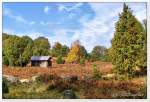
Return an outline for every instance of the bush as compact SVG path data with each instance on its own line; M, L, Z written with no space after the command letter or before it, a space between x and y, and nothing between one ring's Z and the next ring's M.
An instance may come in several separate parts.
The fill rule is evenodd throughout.
M58 56L56 61L58 65L59 64L64 64L65 61L62 59L62 56Z
M85 65L85 59L80 59L80 65Z
M140 90L141 94L141 98L146 99L147 97L147 84L145 82L143 86L141 86Z
M117 75L117 79L121 81L124 81L128 79L128 77L124 75Z
M101 78L101 75L98 69L96 64L93 64L93 78L97 80Z
M42 82L47 83L51 80L54 79L54 75L42 74L43 75L38 75L40 76L36 78L36 82Z
M2 89L3 95L5 93L9 93L9 89L7 83L7 81L4 77L3 79L2 85Z

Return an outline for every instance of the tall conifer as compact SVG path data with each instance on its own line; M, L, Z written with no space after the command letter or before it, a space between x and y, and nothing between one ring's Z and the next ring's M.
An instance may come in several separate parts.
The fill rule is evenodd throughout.
M139 56L139 53L143 47L143 43L144 29L142 25L135 17L132 13L132 12L128 6L124 3L123 7L123 11L120 15L119 13L119 19L115 26L115 30L114 37L112 40L112 44L111 53L112 61L114 65L115 72L120 75L124 75L128 77L132 77L134 74L134 68L137 66L136 63Z

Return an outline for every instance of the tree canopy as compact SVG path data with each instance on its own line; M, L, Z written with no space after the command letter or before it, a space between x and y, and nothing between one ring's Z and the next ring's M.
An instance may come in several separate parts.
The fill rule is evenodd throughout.
M124 75L128 77L132 77L134 74L134 69L137 65L138 59L143 48L143 46L147 46L145 44L146 39L144 29L142 25L135 17L132 13L129 7L125 4L124 4L123 8L123 12L119 15L119 19L115 26L115 30L114 37L112 40L112 47L110 53L111 53L112 61L115 66L115 72L119 75ZM146 56L145 53L144 56Z
M31 56L36 55L48 55L49 53L50 45L48 41L49 40L43 37L40 37L36 39L33 41L30 37L26 36L19 37L15 35L9 35L5 33L3 33L3 47L2 51L3 59L3 63L4 65L15 66L23 66L27 64L28 63L29 63Z
M91 55L92 53L92 60L94 61L103 60L106 54L107 48L106 48L103 46L95 46L93 49Z

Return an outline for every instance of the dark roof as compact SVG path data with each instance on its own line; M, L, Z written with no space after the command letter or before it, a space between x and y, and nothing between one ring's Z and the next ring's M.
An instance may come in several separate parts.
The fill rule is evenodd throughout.
M52 57L48 56L32 56L31 59L33 61L39 61L48 60Z

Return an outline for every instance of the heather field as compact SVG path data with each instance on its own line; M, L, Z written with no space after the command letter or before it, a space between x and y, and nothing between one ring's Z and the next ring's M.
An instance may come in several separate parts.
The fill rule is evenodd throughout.
M76 97L73 98L87 98L91 99L96 98L104 99L119 98L135 98L137 99L142 98L146 98L146 86L147 80L146 82L146 77L142 76L137 77L129 80L118 80L113 76L112 65L110 62L105 62L97 61L96 63L99 70L103 77L97 80L93 79L93 75L92 64L94 63L86 62L85 66L77 64L60 64L54 63L53 67L49 68L27 67L11 67L11 68L4 66L3 69L3 75L6 75L13 76L19 80L31 80L33 76L40 76L34 81L28 82L24 82L10 83L8 84L9 88L9 92L8 94L4 94L4 98L29 98L33 99L38 98L47 98L51 99L52 98L56 99L63 98L63 94L65 90L71 90L75 93Z

